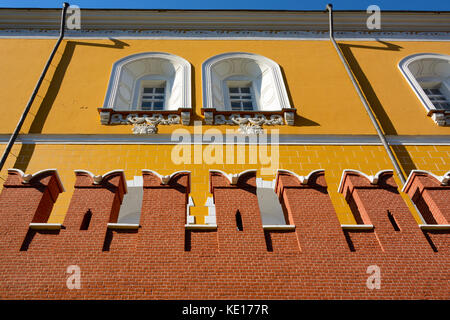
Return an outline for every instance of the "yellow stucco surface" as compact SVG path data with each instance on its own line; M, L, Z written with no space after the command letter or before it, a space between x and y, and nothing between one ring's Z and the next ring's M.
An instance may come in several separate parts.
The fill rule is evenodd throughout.
M165 176L179 170L191 170L192 184L191 194L197 207L202 206L209 195L208 173L209 169L217 169L230 173L237 173L249 169L258 169L257 175L267 180L274 179L274 175L267 172L260 174L270 165L261 165L249 164L249 146L245 147L246 164L208 164L204 161L200 164L175 164L173 160L174 145L35 145L16 145L13 149L5 168L16 167L31 173L50 168L57 168L66 191L59 196L49 222L63 222L73 190L75 179L73 170L78 169L88 170L95 174L102 174L115 169L124 169L127 180L131 180L136 175L141 175L141 169L152 169ZM343 223L355 223L348 206L342 196L337 191L343 169L357 169L371 176L380 170L392 168L389 160L381 146L279 146L279 161L278 168L291 170L300 175L306 175L311 171L317 169L325 169L325 175L328 185L328 190L339 220ZM441 147L431 146L407 146L396 151L403 166L406 170L416 169L427 170L439 175L445 173L450 168L450 146ZM1 172L1 180L6 178L6 169ZM193 153L195 148L191 146L191 162L194 162ZM196 221L202 224L201 212L197 212L201 217ZM238 150L234 148L236 163ZM204 155L207 146L203 146L202 150ZM224 156L227 150L223 146ZM277 150L272 150L275 156ZM406 199L407 195L401 194ZM4 148L2 144L0 151Z
M132 54L151 51L166 52L181 56L192 64L192 103L194 110L193 120L201 119L202 95L201 66L204 61L217 54L236 51L256 53L274 60L281 66L292 107L297 108L296 126L280 126L280 133L317 134L375 134L374 130L334 49L329 41L220 40L64 40L55 58L23 128L21 133L35 133L54 134L58 133L99 134L131 133L131 126L123 125L109 126L101 125L97 109L103 105L112 66L115 61ZM450 134L450 127L438 127L425 113L424 109L398 70L397 64L405 56L420 52L433 52L450 54L450 42L408 42L402 41L386 43L357 41L353 42L343 42L342 49L387 134ZM56 40L52 39L1 39L0 43L0 98L0 118L9 120L2 123L0 133L12 132ZM159 126L159 133L169 133L180 126ZM192 124L186 128L193 131ZM223 131L225 126L218 126Z

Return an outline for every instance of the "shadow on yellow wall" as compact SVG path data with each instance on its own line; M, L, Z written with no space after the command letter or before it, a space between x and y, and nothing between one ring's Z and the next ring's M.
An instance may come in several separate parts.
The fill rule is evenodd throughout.
M385 135L398 135L397 131L382 105L370 82L363 71L357 60L352 52L353 48L361 49L376 50L399 51L404 48L403 47L383 41L377 40L380 44L385 46L374 46L350 44L346 44L340 43L339 46L346 59L362 90ZM399 162L406 177L408 176L411 170L417 169L411 157L405 147L405 146L400 145L392 148L394 154Z
M30 127L29 132L31 134L40 134L43 128L49 113L59 92L63 80L66 72L77 46L90 46L102 48L121 49L129 45L122 41L113 38L109 38L114 44L102 44L78 41L67 41L60 59L58 63L48 88L38 108ZM30 160L35 149L35 145L31 144L27 145L23 144L19 153L17 156L14 167L19 169L25 172L28 166Z

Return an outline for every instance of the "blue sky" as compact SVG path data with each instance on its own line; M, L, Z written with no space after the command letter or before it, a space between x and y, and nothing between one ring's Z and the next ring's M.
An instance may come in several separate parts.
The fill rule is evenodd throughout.
M450 11L450 0L384 0L380 1L370 0L336 0L332 1L312 0L248 0L244 1L240 0L215 1L209 0L121 0L100 0L96 1L80 0L74 0L68 3L77 5L81 8L127 8L134 9L138 8L145 9L255 9L278 10L323 10L328 2L333 3L335 10L365 10L369 5L373 4L377 5L383 10L409 10L432 11ZM4 0L0 0L0 7L26 7L61 8L63 1L51 0L12 0L8 1Z

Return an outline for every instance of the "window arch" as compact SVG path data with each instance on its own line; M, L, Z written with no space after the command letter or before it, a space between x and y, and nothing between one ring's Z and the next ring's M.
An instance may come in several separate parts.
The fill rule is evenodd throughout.
M182 58L172 54L160 52L145 52L125 57L114 63L103 107L100 111L104 112L102 123L109 122L109 117L116 112L123 114L128 112L149 114L165 112L180 113L180 111L190 111L191 107L191 66L189 62Z
M216 55L207 60L202 64L203 96L203 107L202 111L205 115L205 122L209 119L212 124L212 114L217 113L229 112L250 113L254 112L261 113L274 113L283 114L289 111L289 115L285 119L288 124L293 124L293 112L296 109L291 108L289 100L279 65L270 59L253 53L233 52Z
M439 125L450 125L450 56L446 55L431 53L423 53L409 56L400 61L399 68L422 103L427 111L427 114Z

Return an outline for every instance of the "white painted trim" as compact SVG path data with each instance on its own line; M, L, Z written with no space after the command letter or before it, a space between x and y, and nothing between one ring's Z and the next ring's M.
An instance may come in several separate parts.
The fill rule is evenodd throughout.
M144 52L142 53L134 54L123 58L115 62L113 65L103 107L104 108L116 109L114 103L118 90L120 77L122 70L127 64L144 59L154 58L157 59L163 59L180 65L182 74L180 87L182 87L182 101L179 108L191 108L191 64L186 60L173 54L162 52ZM134 91L132 87L131 95Z
M30 229L35 230L59 230L62 228L62 224L56 223L30 223L29 226Z
M190 230L216 230L217 228L217 224L185 224L185 229Z
M243 171L239 173L233 174L232 173L228 174L223 171L214 169L210 169L209 171L210 173L212 172L219 173L224 176L228 180L231 185L233 185L237 184L241 176L251 172L257 172L257 169L250 169ZM208 191L211 193L211 190Z
M280 172L288 173L292 175L297 178L300 182L300 183L304 185L308 184L308 182L311 176L317 173L321 172L325 172L325 170L323 169L319 169L311 171L307 176L300 176L295 173L292 171L284 169L278 169L277 172L276 176L275 181L278 181L278 177Z
M419 227L420 228L423 230L450 230L450 224L420 224Z
M161 184L165 185L169 184L171 179L176 175L180 173L186 173L191 174L191 171L184 170L178 171L175 172L169 175L162 175L155 171L147 169L142 169L142 173L150 173L156 176L160 179L161 183ZM189 184L190 182L191 178L190 180L189 178ZM190 189L190 184L189 187Z
M402 188L402 192L404 192L409 185L410 182L414 174L418 174L416 173L428 175L432 177L437 180L440 184L444 186L448 185L448 184L450 180L450 171L446 172L443 176L438 176L428 171L422 170L412 170L409 175L403 187Z
M410 64L416 61L424 59L428 59L447 60L450 64L450 55L441 54L435 53L420 53L418 54L414 54L404 58L399 62L398 67L413 91L419 99L426 110L428 115L432 112L438 110L430 100L410 70L409 67Z
M342 193L343 182L344 178L346 175L346 173L353 173L366 178L370 183L374 185L378 184L379 178L382 174L387 173L393 173L393 170L389 169L383 170L378 171L375 175L369 176L362 172L358 170L350 169L345 169L342 174L339 185L338 190L339 193Z
M190 145L201 144L221 144L226 145L231 144L240 145L244 144L249 145L260 144L259 139L253 140L248 140L246 135L242 135L242 139L234 139L230 141L225 140L220 143L212 140L210 135L206 134L201 136L196 134L188 135L180 141L179 139L173 141L171 134L145 135L123 134L26 134L28 135L18 135L17 144L40 144L69 145L98 145L102 144L117 145L128 144L151 145L163 145L186 144ZM316 134L282 134L278 136L277 144L282 145L362 145L377 146L382 145L377 135L342 135L338 134L334 135ZM402 135L398 136L385 136L390 145L432 146L450 146L450 135ZM0 144L6 144L9 140L11 134L0 134ZM264 140L264 144L271 144L269 130L268 139Z
M276 62L266 57L254 53L238 52L227 52L212 57L206 60L202 65L203 102L203 108L215 108L213 101L212 67L217 64L225 60L246 59L254 61L258 64L266 65L271 72L275 86L274 89L278 97L280 104L280 109L291 108L280 67Z
M65 39L78 40L107 40L113 38L119 40L202 40L206 41L211 40L246 41L252 40L263 41L329 41L329 35L327 31L281 31L276 33L269 31L230 31L226 32L205 30L187 30L182 33L180 31L162 30L158 31L152 30L112 30L108 31L88 30L79 30L76 32L66 30ZM384 41L396 41L403 42L407 41L428 42L450 42L450 32L381 32L373 33L358 31L353 31L343 32L335 31L335 39L339 41L359 41L364 42L369 41L373 42ZM0 31L0 39L57 39L59 35L59 31L55 30L35 29L4 29Z
M140 225L138 224L133 224L115 223L108 223L107 226L108 229L136 229L140 228Z
M93 179L93 183L96 184L100 184L103 180L104 179L108 177L109 175L117 173L121 173L122 177L124 181L125 191L126 194L127 192L127 183L125 174L123 169L120 169L112 170L102 175L95 175L91 172L87 170L77 169L73 171L75 174L79 173L83 173L88 175Z
M374 226L370 224L371 225L359 224L341 224L342 229L347 230L370 230L374 229Z
M294 225L263 225L263 229L267 231L276 230L295 230L296 226Z
M41 170L33 174L25 174L22 170L15 168L10 168L9 167L8 172L14 172L18 173L21 177L22 179L22 183L27 183L37 176L43 173L50 172L54 172L56 176L59 186L63 193L65 190L58 172L57 169L47 169Z

